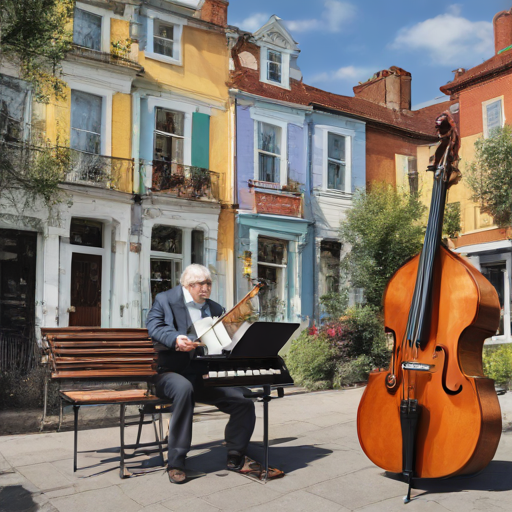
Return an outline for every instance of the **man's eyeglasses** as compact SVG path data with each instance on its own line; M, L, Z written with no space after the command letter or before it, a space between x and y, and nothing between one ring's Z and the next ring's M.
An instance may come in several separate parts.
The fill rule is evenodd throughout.
M206 281L198 282L190 284L190 286L194 287L198 286L202 287L204 286L211 287L212 285L212 281L208 281L210 280Z

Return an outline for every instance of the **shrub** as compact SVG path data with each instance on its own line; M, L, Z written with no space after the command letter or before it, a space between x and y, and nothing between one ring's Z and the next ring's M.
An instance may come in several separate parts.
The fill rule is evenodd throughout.
M327 340L322 334L309 334L309 330L305 329L297 339L293 341L289 352L286 359L290 372L296 383L309 389L326 389L331 387L332 383L334 367L334 360L332 347Z
M287 360L290 371L297 384L302 385L310 389L322 389L349 385L366 380L370 371L374 368L388 366L390 354L386 346L386 340L380 314L375 307L367 305L362 307L355 307L347 310L346 315L338 320L324 324L319 329L314 327L301 333L300 337L293 342Z
M509 387L509 384L512 379L512 345L503 345L496 347L485 347L483 353L483 364L484 374L488 377L494 380L497 384Z

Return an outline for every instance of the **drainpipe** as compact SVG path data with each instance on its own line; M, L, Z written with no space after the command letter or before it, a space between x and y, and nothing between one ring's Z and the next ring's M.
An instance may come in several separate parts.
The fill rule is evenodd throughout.
M234 205L238 205L238 186L237 163L237 99L235 95L234 104L234 112L233 145L233 197ZM237 304L237 265L238 257L237 259L238 237L237 214L236 208L233 208L234 235L233 260L233 304Z
M313 232L312 240L313 262L313 283L314 287L313 314L313 322L317 322L319 317L319 306L318 302L319 298L318 290L319 282L318 276L317 249L316 224L314 223L312 228ZM311 202L313 186L312 181L312 175L313 143L312 144L314 122L310 121L308 123L308 142L307 146L308 156L308 168L306 178L307 181L306 186L306 192L309 196L310 210L313 217L313 222L315 219Z
M132 96L132 157L134 160L133 183L133 194L140 194L140 121L140 93L134 92Z

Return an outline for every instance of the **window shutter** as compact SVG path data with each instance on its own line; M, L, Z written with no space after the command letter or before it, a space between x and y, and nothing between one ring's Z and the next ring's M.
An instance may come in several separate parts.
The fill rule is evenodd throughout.
M192 120L192 155L191 160L192 166L200 167L205 169L209 169L209 144L210 116L205 114L194 112Z

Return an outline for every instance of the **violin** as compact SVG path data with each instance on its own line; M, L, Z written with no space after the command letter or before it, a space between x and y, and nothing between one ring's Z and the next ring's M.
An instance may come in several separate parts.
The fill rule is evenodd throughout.
M358 409L357 426L360 445L371 461L386 471L404 474L408 483L408 491L404 501L409 502L413 477L436 478L475 473L483 469L494 457L501 435L501 412L493 381L483 375L482 352L484 340L495 334L499 326L500 306L496 290L474 266L441 243L443 219L447 190L461 179L457 166L460 143L455 123L446 111L436 119L436 128L440 141L435 154L434 163L426 170L433 171L433 188L427 228L422 252L408 261L391 277L384 293L384 328L394 339L390 368L371 372Z

